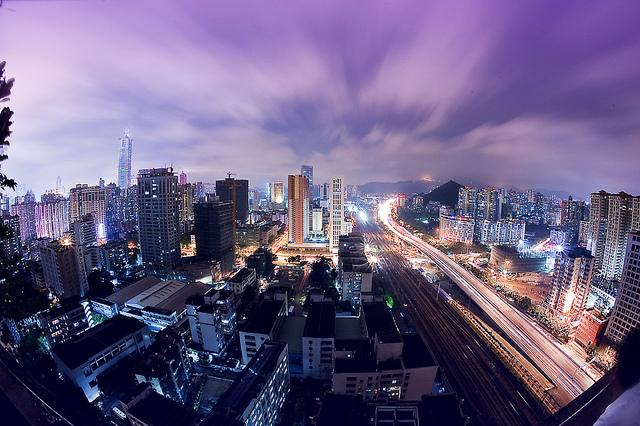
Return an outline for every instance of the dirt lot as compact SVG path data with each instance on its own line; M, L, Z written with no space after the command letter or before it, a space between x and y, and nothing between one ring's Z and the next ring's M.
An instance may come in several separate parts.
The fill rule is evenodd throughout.
M528 273L524 274L519 274L519 276L498 277L498 284L520 294L529 297L535 305L543 302L549 290L551 283L551 278L550 274L536 273Z

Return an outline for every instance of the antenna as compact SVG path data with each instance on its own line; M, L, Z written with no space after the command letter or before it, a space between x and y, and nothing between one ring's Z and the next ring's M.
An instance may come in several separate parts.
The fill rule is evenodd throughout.
M227 175L230 180L231 176L235 176L237 174L230 171L229 172L228 170Z

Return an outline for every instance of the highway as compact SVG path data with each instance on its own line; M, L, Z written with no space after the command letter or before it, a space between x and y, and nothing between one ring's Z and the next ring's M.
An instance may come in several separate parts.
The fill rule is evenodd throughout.
M535 324L524 314L511 306L485 285L482 281L439 250L414 235L396 223L391 216L394 200L392 199L380 205L379 216L386 227L398 237L420 251L432 261L471 298L522 351L540 368L556 386L550 392L561 406L565 405L593 384L594 380L580 369L583 360L576 360L566 353L558 342Z
M379 249L378 276L393 295L396 302L408 316L430 349L438 365L444 370L447 382L464 399L463 412L470 417L472 425L525 425L538 423L545 415L536 401L477 335L446 300L446 293L436 294L436 289L417 271L413 270L392 237L375 223L367 223L359 227L367 243Z

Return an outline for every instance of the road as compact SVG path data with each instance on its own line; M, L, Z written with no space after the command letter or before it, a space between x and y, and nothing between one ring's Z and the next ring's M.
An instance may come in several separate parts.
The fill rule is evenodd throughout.
M394 200L389 200L379 207L379 217L387 228L402 240L416 248L431 260L473 300L496 324L548 377L557 387L550 392L561 406L568 403L594 383L593 379L580 369L584 360L574 360L555 339L542 330L524 314L510 305L487 287L482 281L439 250L409 232L394 221L391 214Z
M413 270L392 237L375 223L367 223L359 228L368 244L380 249L378 260L378 275L383 281L386 288L392 292L397 303L410 318L433 354L438 365L444 370L447 381L464 400L463 409L473 425L520 425L535 424L544 417L544 413L515 377L502 365L500 361L446 300L444 292L437 296L435 288L417 271Z

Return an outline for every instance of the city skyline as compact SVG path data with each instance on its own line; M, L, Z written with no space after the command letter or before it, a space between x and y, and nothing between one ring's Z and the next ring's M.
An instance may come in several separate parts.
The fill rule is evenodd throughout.
M65 185L117 181L118 139L127 126L136 140L132 171L169 164L188 172L191 181L221 179L230 169L259 186L297 171L302 163L314 165L316 182L328 182L331 175L348 171L348 182L415 180L427 176L502 185L563 190L582 198L597 190L640 192L640 180L633 160L640 155L639 133L640 87L637 82L640 31L633 20L639 5L629 2L612 9L603 4L583 9L581 1L553 5L553 17L546 2L520 8L503 1L486 6L404 3L395 8L379 3L364 11L354 6L285 4L271 8L267 17L259 4L203 6L193 3L159 5L149 17L147 4L108 2L98 4L13 2L0 8L0 37L13 41L4 51L8 75L16 79L10 106L15 111L12 140L5 171L39 195L52 187L62 168ZM42 78L43 63L47 65L48 78ZM40 38L34 27L49 35Z

